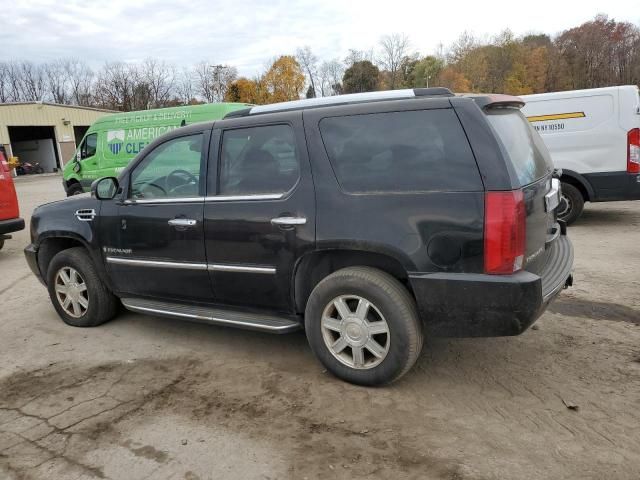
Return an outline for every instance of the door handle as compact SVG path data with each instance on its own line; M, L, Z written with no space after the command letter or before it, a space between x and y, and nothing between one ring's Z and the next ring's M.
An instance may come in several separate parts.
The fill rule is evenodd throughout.
M271 218L271 222L273 225L284 226L289 226L306 225L307 219L303 217L291 217L286 216L282 217Z
M175 218L168 221L168 224L172 226L179 227L188 227L195 226L197 222L196 220L192 219L179 218Z

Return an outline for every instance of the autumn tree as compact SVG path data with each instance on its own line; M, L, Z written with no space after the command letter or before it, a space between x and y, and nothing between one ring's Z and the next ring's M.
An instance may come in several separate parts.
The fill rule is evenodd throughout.
M355 93L373 91L377 89L380 73L378 68L371 62L367 60L356 61L345 71L342 82L343 93Z
M266 91L268 103L274 103L299 99L305 85L305 77L300 65L294 57L289 55L278 57L263 76L260 82Z
M457 93L471 92L471 88L469 80L461 73L451 66L446 66L441 72L438 78L438 82L439 86L446 87Z
M590 88L627 83L636 83L640 82L637 72L640 59L640 30L637 26L624 22L618 22L603 15L599 15L592 21L586 22L579 26L565 31L556 39L554 43L567 66L567 71L571 78L574 88Z
M225 101L230 102L235 102L257 104L266 103L266 100L261 93L261 89L257 80L251 80L244 77L241 77L230 84L225 97Z

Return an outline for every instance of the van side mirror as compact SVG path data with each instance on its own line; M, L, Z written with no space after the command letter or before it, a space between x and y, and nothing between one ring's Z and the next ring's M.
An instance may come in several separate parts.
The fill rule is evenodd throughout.
M91 195L95 198L99 200L110 200L114 198L118 191L119 185L118 180L114 177L104 177L94 181L91 186Z

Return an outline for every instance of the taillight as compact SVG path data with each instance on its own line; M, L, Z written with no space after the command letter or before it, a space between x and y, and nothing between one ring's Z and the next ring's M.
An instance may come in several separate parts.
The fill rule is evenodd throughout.
M487 192L485 196L484 252L484 261L485 273L492 274L511 274L523 268L525 249L526 219L523 190L515 190L513 191L503 191Z
M627 173L640 173L640 128L633 128L628 133L627 158Z

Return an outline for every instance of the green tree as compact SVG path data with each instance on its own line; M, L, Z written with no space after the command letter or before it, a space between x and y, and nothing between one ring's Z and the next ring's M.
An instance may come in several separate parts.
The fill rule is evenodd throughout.
M434 86L435 83L438 76L444 67L444 60L433 56L426 56L414 64L408 76L407 86L414 88L421 87Z
M342 89L343 93L355 93L373 91L377 89L380 74L379 69L371 62L367 60L354 62L344 73L342 84Z

